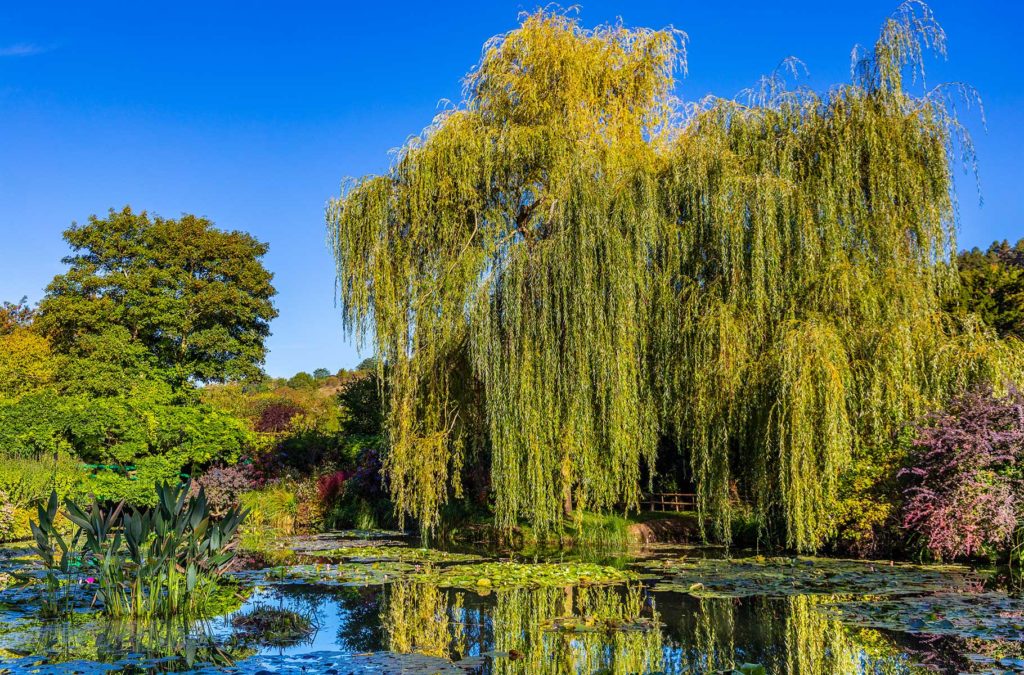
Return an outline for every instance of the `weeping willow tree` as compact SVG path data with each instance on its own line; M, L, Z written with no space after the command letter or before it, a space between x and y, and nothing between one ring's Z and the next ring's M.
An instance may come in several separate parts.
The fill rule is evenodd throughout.
M1015 351L974 324L943 314L940 300L957 282L950 255L955 246L951 169L956 148L971 151L946 87L915 96L905 78L919 75L926 50L944 51L944 35L925 6L911 2L888 19L874 48L856 56L852 81L823 93L785 87L780 74L765 78L741 101L711 98L690 106L674 98L675 76L685 68L685 34L612 25L587 31L564 14L539 12L526 17L520 28L491 40L465 83L464 100L403 147L388 174L353 182L327 208L345 325L360 341L372 338L387 385L388 483L398 510L431 530L444 503L461 495L460 475L467 461L489 461L497 524L507 531L524 517L543 532L567 513L635 505L663 437L676 441L697 487L701 512L726 541L737 492L793 548L814 550L829 533L838 482L858 451L887 441L899 424L980 378L999 383L1016 368Z

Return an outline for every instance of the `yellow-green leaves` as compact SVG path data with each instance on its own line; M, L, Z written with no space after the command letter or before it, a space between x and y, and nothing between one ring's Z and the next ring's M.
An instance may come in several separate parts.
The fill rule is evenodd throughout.
M830 532L840 477L856 449L884 443L899 425L973 380L1018 372L1015 357L979 326L948 320L939 301L957 282L948 254L955 249L949 156L951 128L957 124L934 99L911 96L893 73L921 61L922 48L943 46L931 15L912 3L897 11L853 81L823 94L784 91L776 79L747 105L715 98L687 111L674 98L674 75L684 56L681 33L614 26L585 30L568 16L540 12L527 17L520 28L491 41L466 83L465 100L404 148L388 175L357 181L327 207L346 325L361 339L372 336L387 383L390 450L385 469L397 508L431 530L444 503L460 494L463 465L489 466L497 524L507 531L524 517L543 532L572 509L604 510L637 504L645 468L653 467L660 440L673 442L698 491L700 509L725 540L735 498L752 503L762 523L795 548L813 551Z

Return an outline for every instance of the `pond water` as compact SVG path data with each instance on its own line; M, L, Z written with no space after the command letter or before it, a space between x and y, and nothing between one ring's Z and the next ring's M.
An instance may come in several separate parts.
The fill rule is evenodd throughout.
M38 587L15 584L0 591L0 673L93 673L218 672L267 675L274 673L493 673L497 674L761 672L818 675L855 673L1024 672L1024 604L992 570L805 558L724 557L721 550L666 545L604 560L580 560L557 555L510 559L487 553L416 548L416 542L396 534L372 539L368 533L341 533L291 541L296 554L285 567L237 572L241 600L216 618L188 625L134 626L108 621L87 608L88 588L82 587L83 605L71 620L43 621L38 617ZM295 611L309 627L300 637L275 641L241 630L238 619L269 608ZM0 551L0 573L35 574L27 550L15 546Z

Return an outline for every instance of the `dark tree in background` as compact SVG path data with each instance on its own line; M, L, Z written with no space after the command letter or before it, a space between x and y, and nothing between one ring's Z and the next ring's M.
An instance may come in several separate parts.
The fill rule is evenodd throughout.
M375 372L371 372L352 378L344 383L338 394L338 400L346 414L341 423L341 431L346 434L369 436L383 436L383 403L381 397L380 382Z
M84 338L120 327L152 354L158 366L178 382L193 380L206 382L242 379L259 375L266 352L264 341L270 333L269 322L278 315L271 301L276 291L271 283L272 275L261 262L268 246L244 232L217 230L208 219L187 214L176 220L150 216L145 212L135 213L127 206L119 212L111 210L104 220L93 215L85 225L73 225L63 234L74 253L63 260L71 269L53 279L40 306L39 327L59 351L74 353Z
M963 307L980 315L985 322L997 330L1002 337L1012 336L1024 340L1024 238L1012 246L1007 241L995 242L984 252L977 248L961 252L958 260L961 282L961 293L960 300Z

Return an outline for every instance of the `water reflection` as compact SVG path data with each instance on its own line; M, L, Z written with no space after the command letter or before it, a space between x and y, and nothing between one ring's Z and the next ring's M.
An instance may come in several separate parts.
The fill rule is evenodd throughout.
M150 622L106 619L95 615L78 615L68 619L56 621L23 621L9 627L2 637L3 651L8 657L30 656L35 664L64 664L72 662L90 662L98 664L118 664L128 658L138 666L145 664L146 672L183 672L199 664L222 666L230 665L253 655L256 651L242 644L219 639L215 627L209 622L182 623L175 621L156 621ZM96 668L96 672L121 672L116 669Z
M492 657L482 671L496 674L635 673L704 673L730 670L744 663L762 663L768 672L796 675L896 674L923 672L907 650L879 631L847 628L819 607L836 599L825 597L799 596L775 600L763 599L694 598L676 593L653 594L638 584L621 587L580 587L503 591L482 597L461 592L448 592L417 583L394 583L383 596L381 619L384 629L382 649L405 653L414 652L457 659L466 656L488 655Z
M865 673L895 674L921 672L909 655L889 636L874 630L849 628L823 611L821 606L839 599L820 596L796 596L778 599L756 598L692 598L678 594L666 594L661 605L673 605L673 611L667 620L665 636L666 673L709 672L732 669L743 663L760 663L771 673L822 675L841 675Z
M709 673L732 670L744 663L762 663L768 672L790 675L904 674L978 669L977 659L966 654L988 654L995 660L1020 652L1007 643L960 638L930 639L843 624L832 609L839 597L815 596L724 598L696 598L684 593L653 591L641 582L612 586L501 590L481 593L448 589L406 579L385 585L354 587L308 583L269 585L256 589L241 611L260 604L283 608L314 618L316 633L300 644L273 647L242 643L232 634L230 616L193 626L131 624L105 621L93 616L60 623L24 622L0 636L9 656L30 654L51 663L90 661L134 665L148 659L147 672L188 671L197 664L232 665L232 673L290 672L287 659L303 659L301 667L317 673L318 663L347 664L340 672L449 672L507 675L556 675L583 673Z

